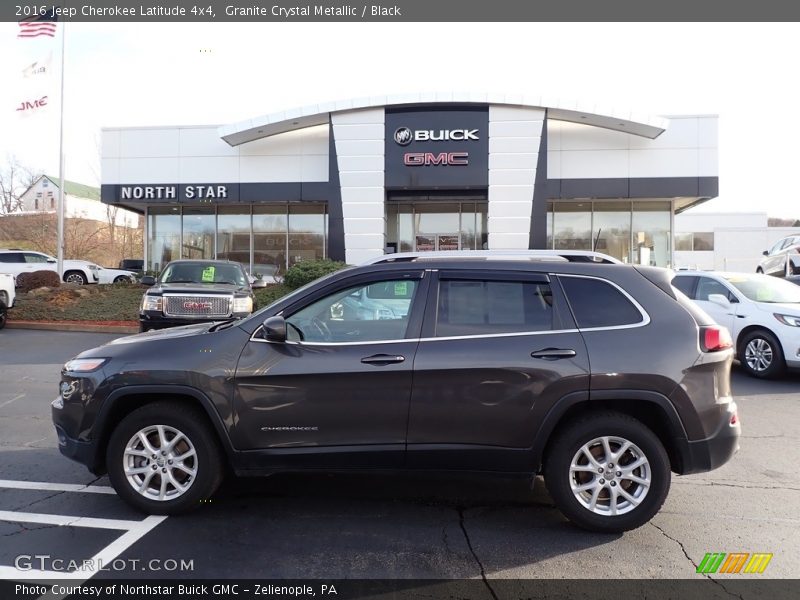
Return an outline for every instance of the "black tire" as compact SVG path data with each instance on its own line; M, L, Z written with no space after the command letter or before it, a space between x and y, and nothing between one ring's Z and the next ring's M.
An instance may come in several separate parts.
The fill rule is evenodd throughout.
M121 283L129 283L130 279L128 277L119 275L112 282L116 284Z
M145 325L141 323L140 322L139 328L139 332L141 333L149 331L149 328Z
M0 300L0 331L6 326L7 320L7 308L5 304Z
M763 274L764 272L762 268L761 267L757 267L756 272L758 274Z
M557 432L546 456L544 473L546 486L556 505L567 518L576 525L588 530L606 533L619 533L637 528L648 522L660 509L666 498L670 487L671 477L670 463L666 450L657 436L641 422L625 414L611 411L607 412L593 412L566 425ZM608 514L599 514L583 504L572 490L571 463L584 445L605 436L630 441L646 458L649 470L650 485L646 488L623 477L606 480L604 474L595 473L575 474L587 480L576 481L576 485L596 482L600 488L597 503L603 508L604 503L608 503ZM625 513L610 515L611 495L611 485L634 495L641 494L639 504L631 508L625 499L613 501L616 508ZM626 453L619 457L623 460L631 460L621 465L633 464L634 455ZM619 450L620 445L612 446L612 451ZM605 467L612 461L600 461ZM620 473L612 470L612 476ZM643 471L633 470L641 475Z
M742 369L749 375L758 378L769 379L778 377L784 373L786 366L784 357L781 345L772 333L764 329L758 329L749 332L740 338L737 350L737 356L740 362ZM769 366L763 369L758 369L758 363L756 360L752 365L748 363L747 355L747 347L754 342L756 346L765 344L768 346L772 357Z
M205 415L196 407L176 402L160 401L142 407L132 412L119 423L112 433L106 452L106 465L110 481L120 497L133 507L146 513L176 515L198 508L203 500L210 498L220 486L224 472L222 454L217 438ZM164 500L152 499L135 490L125 473L125 448L141 430L160 425L179 431L187 439L181 452L193 447L195 454L194 461L190 459L190 465L197 473L193 476L184 476L183 484L188 486L186 490L173 498ZM160 487L162 465L158 464L150 480L150 485ZM150 464L140 463L133 468L150 468ZM147 436L154 447L158 435L154 439ZM171 473L183 474L173 467ZM167 460L168 455L158 458L163 462ZM148 457L140 460L151 462Z
M79 271L67 271L64 275L64 282L77 284L78 285L87 285L88 281L85 275Z

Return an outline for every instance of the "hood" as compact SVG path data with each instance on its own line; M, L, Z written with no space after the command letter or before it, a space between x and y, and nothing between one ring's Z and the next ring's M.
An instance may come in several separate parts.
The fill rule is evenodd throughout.
M186 293L209 294L229 294L240 291L243 292L250 292L247 287L235 284L187 283L165 283L158 284L150 288L147 292L155 294L162 293Z
M213 326L219 322L208 322L204 323L194 324L151 331L119 338L111 341L105 346L113 346L117 345L155 341L188 337L204 334Z
M800 303L773 303L759 302L754 304L757 304L758 308L766 312L784 314L797 317L800 317Z

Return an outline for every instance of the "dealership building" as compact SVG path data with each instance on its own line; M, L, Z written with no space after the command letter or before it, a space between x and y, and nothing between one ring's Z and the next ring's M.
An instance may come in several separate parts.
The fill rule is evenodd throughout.
M671 266L675 263L673 238L675 215L718 194L717 116L655 117L593 106L508 95L446 93L374 97L309 106L220 126L109 128L102 130L102 201L145 214L145 261L155 271L176 258L225 258L240 261L256 273L281 275L295 261L328 257L354 264L387 252L483 249L595 249L631 263Z

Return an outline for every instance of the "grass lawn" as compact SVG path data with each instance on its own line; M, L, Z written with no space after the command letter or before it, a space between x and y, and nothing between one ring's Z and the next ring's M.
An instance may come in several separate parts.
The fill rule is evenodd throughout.
M10 321L50 321L137 322L139 305L146 288L138 285L124 284L115 285L63 286L41 296L32 296L26 293L18 294L15 306L8 314ZM291 291L288 287L281 285L274 285L255 291L259 307L264 307Z

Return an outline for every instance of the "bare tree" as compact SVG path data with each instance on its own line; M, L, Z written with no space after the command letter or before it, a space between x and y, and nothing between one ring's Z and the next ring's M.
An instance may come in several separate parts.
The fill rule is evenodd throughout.
M20 164L16 157L9 155L6 159L5 164L0 167L0 215L8 215L18 211L21 206L21 195L36 181L37 177L33 170Z

